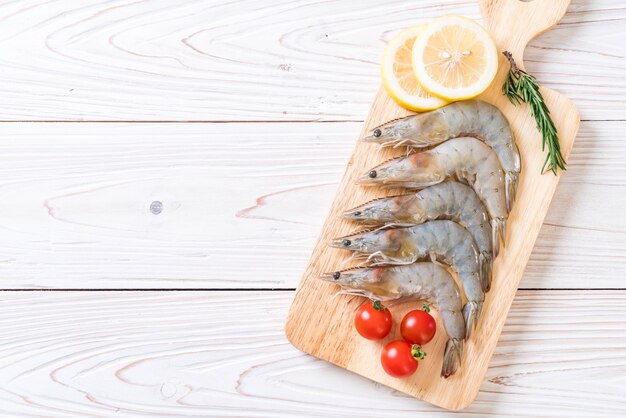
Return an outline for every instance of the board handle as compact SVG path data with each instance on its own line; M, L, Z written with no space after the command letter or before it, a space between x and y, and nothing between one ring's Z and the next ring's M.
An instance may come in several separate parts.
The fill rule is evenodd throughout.
M532 0L528 1L516 0L479 0L481 11L484 18L484 25L494 39L499 51L507 49L512 53L516 62L523 67L523 53L526 46L532 39L556 25L564 15L571 0ZM515 38L510 36L516 34Z

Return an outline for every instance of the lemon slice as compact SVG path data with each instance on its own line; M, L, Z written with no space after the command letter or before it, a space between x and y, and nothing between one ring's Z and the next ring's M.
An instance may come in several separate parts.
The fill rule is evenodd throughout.
M434 95L450 101L468 99L476 96L486 90L493 80L496 74L498 66L498 54L494 42L484 28L472 20L459 16L446 16L433 20L421 33L416 40L412 50L412 61L415 75L424 89Z
M390 97L396 101L399 105L405 108L416 111L423 111L435 109L444 106L447 102L437 97L432 96L419 85L412 67L412 48L417 36L425 29L426 25L420 25L405 29L391 39L386 48L383 56L381 69L382 83Z

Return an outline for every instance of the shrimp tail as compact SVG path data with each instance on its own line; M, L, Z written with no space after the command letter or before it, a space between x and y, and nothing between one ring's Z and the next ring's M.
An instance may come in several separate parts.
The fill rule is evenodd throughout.
M503 247L506 239L506 218L495 218L491 220L492 232L492 245L493 257L494 259L498 256L500 248L500 241L502 241Z
M443 361L441 372L441 377L447 378L456 372L458 368L461 364L461 360L463 347L463 340L459 339L449 339L446 344Z
M466 328L465 333L465 339L467 340L470 336L472 329L475 328L482 308L482 302L472 301L468 301L465 305L463 309L463 315L465 319Z
M510 212L512 208L517 190L518 177L518 173L510 171L506 172L505 179L505 192L506 200L507 212Z
M487 252L481 252L479 255L479 265L480 271L481 285L483 292L487 292L490 290L492 275L492 259L491 255Z

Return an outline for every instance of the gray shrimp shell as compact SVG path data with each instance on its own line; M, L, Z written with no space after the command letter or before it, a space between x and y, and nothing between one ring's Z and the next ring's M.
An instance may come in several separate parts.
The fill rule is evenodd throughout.
M484 142L494 150L505 172L505 187L506 205L509 211L514 201L517 188L518 177L521 170L521 160L518 148L508 121L502 112L496 107L486 102L474 99L466 101L455 102L438 109L393 120L374 128L370 134L361 141L395 147L402 146L421 148L433 146L452 138L470 136L477 138Z

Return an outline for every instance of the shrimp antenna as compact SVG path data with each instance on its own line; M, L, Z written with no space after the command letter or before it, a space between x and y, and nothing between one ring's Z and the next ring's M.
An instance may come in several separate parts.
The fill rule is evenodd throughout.
M392 119L385 122L369 130L371 130L372 131L380 128L387 124L394 122L410 117L414 116L415 115L410 115L408 116L404 116Z

